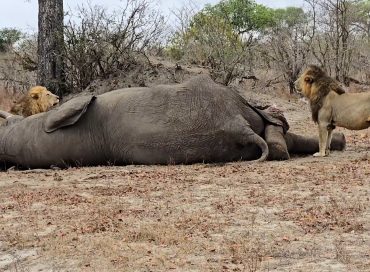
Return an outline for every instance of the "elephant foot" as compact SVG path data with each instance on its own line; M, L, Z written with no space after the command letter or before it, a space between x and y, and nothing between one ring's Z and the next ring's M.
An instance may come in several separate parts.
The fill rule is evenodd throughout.
M284 136L283 128L279 126L271 125L266 125L265 130L265 138L268 145L269 151L268 160L288 160L290 157L288 150L288 149Z
M269 152L268 160L286 160L290 159L290 156L287 150L287 149L286 145L280 143L268 142Z

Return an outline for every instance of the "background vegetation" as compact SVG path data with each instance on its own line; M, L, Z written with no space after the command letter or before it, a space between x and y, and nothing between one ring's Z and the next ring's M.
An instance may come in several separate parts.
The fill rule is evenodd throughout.
M82 91L97 79L106 79L129 71L140 65L153 66L149 59L154 56L163 60L169 60L181 65L194 65L207 68L214 79L226 85L250 79L257 81L264 75L268 76L265 86L282 81L292 94L294 90L294 82L304 66L311 63L320 64L335 78L348 87L351 82L364 85L370 85L370 0L305 0L303 8L291 7L280 9L273 9L257 3L252 0L224 0L215 5L209 5L199 10L192 1L172 13L172 17L166 21L161 12L146 0L122 1L122 8L111 13L99 6L83 5L76 11L69 11L64 19L63 60L63 83L66 87L62 94ZM36 83L36 72L39 62L37 54L37 37L29 33L22 33L16 29L0 29L0 50L1 54L0 79L5 89L12 91L23 90Z

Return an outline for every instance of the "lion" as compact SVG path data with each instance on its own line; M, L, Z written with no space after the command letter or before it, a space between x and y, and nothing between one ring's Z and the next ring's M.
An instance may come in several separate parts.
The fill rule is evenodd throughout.
M10 112L13 114L21 115L25 117L39 113L48 111L52 107L59 103L59 96L55 95L42 86L35 86L28 91L11 109Z
M361 130L370 127L370 93L346 93L337 81L327 75L324 70L317 66L312 65L308 67L296 81L296 87L304 96L308 98L310 103L313 121L318 124L319 134L319 152L314 154L315 157L323 157L329 155L329 149L333 130L337 126L346 128L352 130Z

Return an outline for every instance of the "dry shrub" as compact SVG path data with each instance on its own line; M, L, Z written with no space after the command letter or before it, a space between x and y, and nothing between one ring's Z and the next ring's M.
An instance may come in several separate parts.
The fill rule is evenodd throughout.
M263 245L261 241L252 237L239 237L241 238L236 240L228 242L228 248L230 251L232 258L232 263L238 265L242 265L243 271L254 272L258 271L260 269L263 257L266 253Z
M346 264L350 263L350 257L348 251L345 247L343 241L340 239L336 239L334 242L335 249L336 255L336 259L341 262Z
M154 243L158 245L177 245L185 243L187 239L183 231L170 224L166 222L161 223L142 223L135 228L129 231L128 237L128 242L149 242Z
M9 109L12 104L13 100L25 93L30 87L35 85L36 81L36 74L32 71L28 71L23 68L21 59L16 51L12 51L5 54L0 54L0 106L4 109Z
M37 66L37 36L33 34L29 35L26 35L21 39L17 45L7 52L0 54L0 86L3 86L7 92L11 95L18 93L18 92L23 93L31 87L36 85L36 75L35 71Z
M161 38L162 33L164 29L164 18L158 12L151 8L149 1L143 0L128 1L121 7L117 10L113 12L109 12L101 6L83 5L79 7L76 15L70 17L66 24L65 31L65 72L67 84L71 89L83 90L94 80L98 78L105 79L109 78L122 71L129 71L137 62L138 56L145 54L147 49L152 48Z
M64 73L68 92L84 90L88 86L96 79L106 80L122 73L127 73L141 65L148 66L147 51L158 47L164 30L164 17L150 5L150 1L144 0L130 0L122 3L120 7L113 11L109 11L101 6L94 6L90 3L78 7L75 15L72 10L67 13L66 24L64 30L65 39L64 50ZM37 35L30 35L21 40L14 49L5 54L0 55L0 83L10 96L22 94L32 86L36 86L37 54Z
M363 231L363 223L357 222L356 218L363 209L363 205L359 203L346 201L345 202L332 198L328 204L317 204L303 210L299 208L295 208L285 211L284 218L295 221L307 233L321 233L328 230L340 230L344 232L359 231Z
M35 41L34 37L25 37L20 43L18 47L0 55L0 109L2 110L9 111L14 104L15 101L20 97L32 86L36 86L36 75L34 70L25 69L26 62L33 63L29 56L35 57L36 55L34 50L29 47Z
M13 104L12 100L8 93L8 91L4 88L6 87L0 86L0 109L7 111L11 110L10 109Z

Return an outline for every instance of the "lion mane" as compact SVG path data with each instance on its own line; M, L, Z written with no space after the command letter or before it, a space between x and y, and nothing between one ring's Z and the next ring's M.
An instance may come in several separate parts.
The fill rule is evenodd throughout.
M39 113L48 111L51 108L59 103L59 97L55 95L42 86L35 86L29 90L26 94L22 96L20 100L12 107L10 111L12 114L21 115L25 117Z
M299 82L299 87L304 95L309 99L312 114L312 118L314 122L318 123L318 114L323 105L323 101L326 96L332 91L342 95L345 91L336 80L327 75L327 73L321 68L315 65L310 65L302 74L298 80Z

